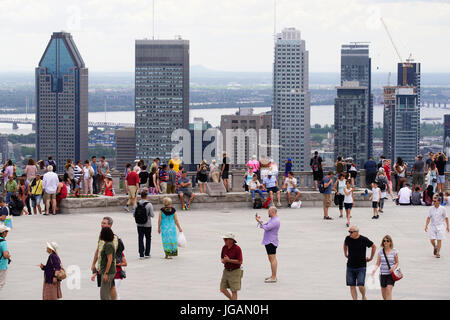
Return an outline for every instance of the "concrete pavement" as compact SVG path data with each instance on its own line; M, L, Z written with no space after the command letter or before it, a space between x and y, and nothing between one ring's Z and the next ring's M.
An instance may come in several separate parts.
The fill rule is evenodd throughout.
M267 221L267 210L237 209L178 211L180 222L187 238L187 247L179 249L179 256L165 261L160 236L157 232L157 218L153 219L151 259L138 260L136 227L131 214L123 211L108 213L114 220L113 231L123 239L128 262L127 275L120 288L121 299L222 299L226 298L218 291L223 266L220 262L220 250L223 245L222 234L229 231L235 233L243 252L244 276L239 299L350 299L349 289L345 285L345 259L342 248L344 238L348 235L344 219L338 219L338 209L334 207L329 209L334 221L322 221L322 208L278 209L281 221L280 242L277 254L279 264L278 283L266 284L263 279L271 274L265 249L261 244L263 232L257 225L254 216L256 211ZM14 228L7 238L12 257L6 285L0 293L0 299L41 299L42 293L43 273L36 265L46 262L47 256L45 249L46 241L56 241L60 247L60 254L63 264L72 276L62 283L63 299L99 299L99 290L94 282L90 282L90 268L100 228L101 219L106 213L90 213L50 216L26 216L14 218ZM399 252L400 266L405 276L395 287L393 293L394 299L450 299L450 241L444 241L440 260L434 257L424 228L428 207L404 207L394 206L391 200L387 200L385 211L378 220L371 220L372 208L353 208L353 223L359 226L361 234L368 237L379 247L382 237L390 233ZM378 280L372 281L369 275L366 281L369 299L381 299ZM368 266L369 271L375 259ZM159 208L155 207L156 214Z

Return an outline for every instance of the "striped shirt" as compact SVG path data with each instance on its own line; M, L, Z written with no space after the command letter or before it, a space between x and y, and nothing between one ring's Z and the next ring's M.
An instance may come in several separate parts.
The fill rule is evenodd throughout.
M380 274L383 275L388 275L390 274L389 270L390 270L386 261L385 255L383 254L383 250L382 248L379 252L381 264L380 265ZM395 257L398 253L398 252L394 247L388 255L386 252L386 258L387 256L391 269L395 264Z
M76 167L75 165L74 172L74 179L78 181L82 175L82 169L77 165Z

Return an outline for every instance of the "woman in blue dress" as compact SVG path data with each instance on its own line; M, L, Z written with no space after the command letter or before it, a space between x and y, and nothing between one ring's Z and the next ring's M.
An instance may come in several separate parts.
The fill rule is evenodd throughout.
M163 200L164 207L160 211L158 223L158 233L160 233L162 237L163 250L164 250L166 259L172 259L172 256L177 256L178 252L177 235L176 226L181 234L182 230L177 218L176 210L172 207L172 203L171 199L166 197Z

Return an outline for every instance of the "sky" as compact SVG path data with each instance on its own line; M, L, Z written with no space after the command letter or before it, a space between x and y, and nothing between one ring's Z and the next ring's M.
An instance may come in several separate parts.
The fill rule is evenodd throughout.
M284 27L294 27L300 30L310 56L309 67L310 72L340 72L340 46L345 43L359 41L370 42L373 72L396 72L396 64L399 59L380 20L382 16L404 61L411 53L416 62L422 62L422 72L450 72L450 0L276 0L276 29L279 33ZM136 39L153 38L153 10L152 0L82 0L75 1L53 0L0 0L0 71L33 71L40 59L53 32L62 30L70 32L90 72L134 72L134 43ZM155 39L174 39L178 35L190 41L190 65L201 65L214 70L233 71L271 72L273 62L274 0L155 0Z

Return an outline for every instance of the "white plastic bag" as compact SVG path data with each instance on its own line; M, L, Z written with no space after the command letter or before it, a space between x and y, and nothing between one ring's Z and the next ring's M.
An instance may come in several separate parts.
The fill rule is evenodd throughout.
M291 208L301 208L301 206L302 202L299 200L300 201L294 202L291 204Z
M186 245L186 239L183 232L181 232L178 234L177 243L178 241L178 246L183 247L187 246Z

